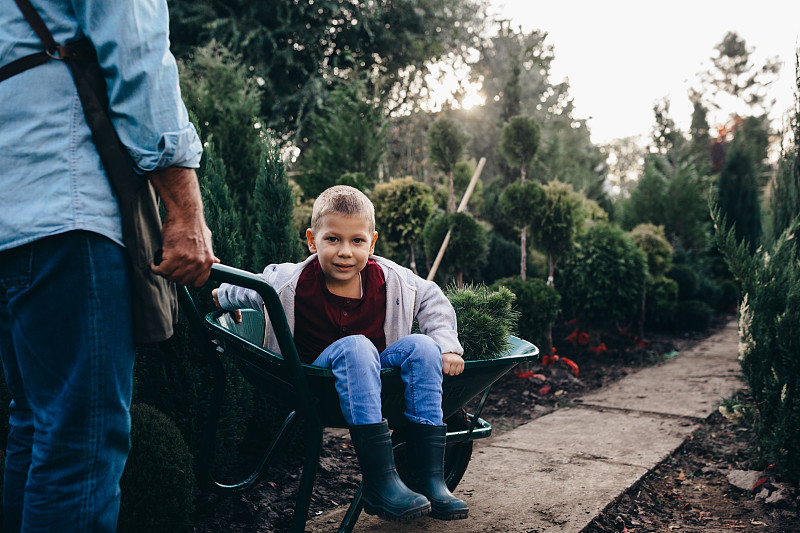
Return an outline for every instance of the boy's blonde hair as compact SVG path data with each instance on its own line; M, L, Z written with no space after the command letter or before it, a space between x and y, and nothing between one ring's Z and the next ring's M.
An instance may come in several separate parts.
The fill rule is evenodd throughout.
M375 231L375 223L374 206L366 195L354 187L343 185L337 185L324 190L314 202L311 221L311 228L315 233L322 223L322 218L330 214L338 214L344 216L351 216L364 218L368 222L370 234Z

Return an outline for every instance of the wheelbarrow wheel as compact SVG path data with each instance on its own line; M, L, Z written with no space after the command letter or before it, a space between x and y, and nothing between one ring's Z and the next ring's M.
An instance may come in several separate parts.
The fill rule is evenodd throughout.
M454 491L465 473L470 460L473 448L473 441L469 440L451 445L446 448L444 462L444 480L449 490ZM467 430L469 426L469 420L463 409L445 421L449 431ZM406 479L410 466L408 462L407 450L405 446L395 449L395 461L397 469L402 479ZM406 441L406 434L404 429L400 428L393 433L392 439L395 444Z

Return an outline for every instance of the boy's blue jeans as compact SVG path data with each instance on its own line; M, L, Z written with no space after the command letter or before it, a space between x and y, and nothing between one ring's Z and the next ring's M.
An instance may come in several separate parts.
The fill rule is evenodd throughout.
M430 337L420 334L412 334L397 341L379 354L372 342L362 335L344 337L333 343L314 361L314 365L332 369L342 412L348 425L374 424L382 421L380 368L399 367L405 386L405 416L412 422L439 426L443 425L442 414L442 366L441 349Z
M7 384L12 397L3 494L3 531L7 533L23 532L115 532L120 499L119 482L129 450L130 417L129 410L132 392L133 346L127 264L124 249L107 238L91 232L71 231L0 252L0 350Z

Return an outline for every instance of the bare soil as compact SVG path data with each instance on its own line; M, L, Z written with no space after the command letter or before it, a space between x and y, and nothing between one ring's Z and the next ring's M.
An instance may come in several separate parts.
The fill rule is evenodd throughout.
M749 447L750 433L716 414L709 419L676 453L614 503L586 529L587 533L697 531L800 532L800 521L797 514L797 491L792 487L791 504L782 503L781 508L756 500L755 493L738 490L727 482L726 474L733 469L747 470L756 461ZM708 331L681 335L653 334L644 341L625 331L607 332L584 330L576 323L557 324L552 332L558 360L546 365L538 363L509 372L495 384L481 416L493 425L493 434L498 435L570 403L578 396L611 383L644 366L662 364L677 353L712 334L731 317L719 318ZM232 532L288 532L301 468L300 456L287 452L280 464L269 469L264 481L244 493L223 497L210 493L198 494L192 529L193 533ZM309 517L349 503L361 482L358 465L347 431L340 430L326 433ZM475 399L467 409L472 412L477 403ZM569 361L578 366L577 373Z

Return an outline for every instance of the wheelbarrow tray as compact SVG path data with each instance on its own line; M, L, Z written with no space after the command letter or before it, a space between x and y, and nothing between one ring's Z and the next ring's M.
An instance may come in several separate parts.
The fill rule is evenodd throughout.
M217 311L207 314L205 323L212 336L225 342L227 350L235 350L240 368L248 380L261 387L285 387L290 394L293 389L290 385L291 377L282 356L262 347L264 332L264 316L260 311L245 309L242 313L242 323L236 323L225 311ZM512 335L509 339L510 347L505 353L495 358L466 361L464 371L456 376L444 376L442 408L445 421L457 413L474 398L493 384L505 374L520 363L537 359L539 354L538 347ZM303 370L316 401L316 406L322 423L327 427L347 427L339 406L339 398L334 386L334 379L332 370L303 363ZM404 406L404 384L400 378L400 368L386 368L381 370L382 389L381 394L383 413L393 429L405 425Z

